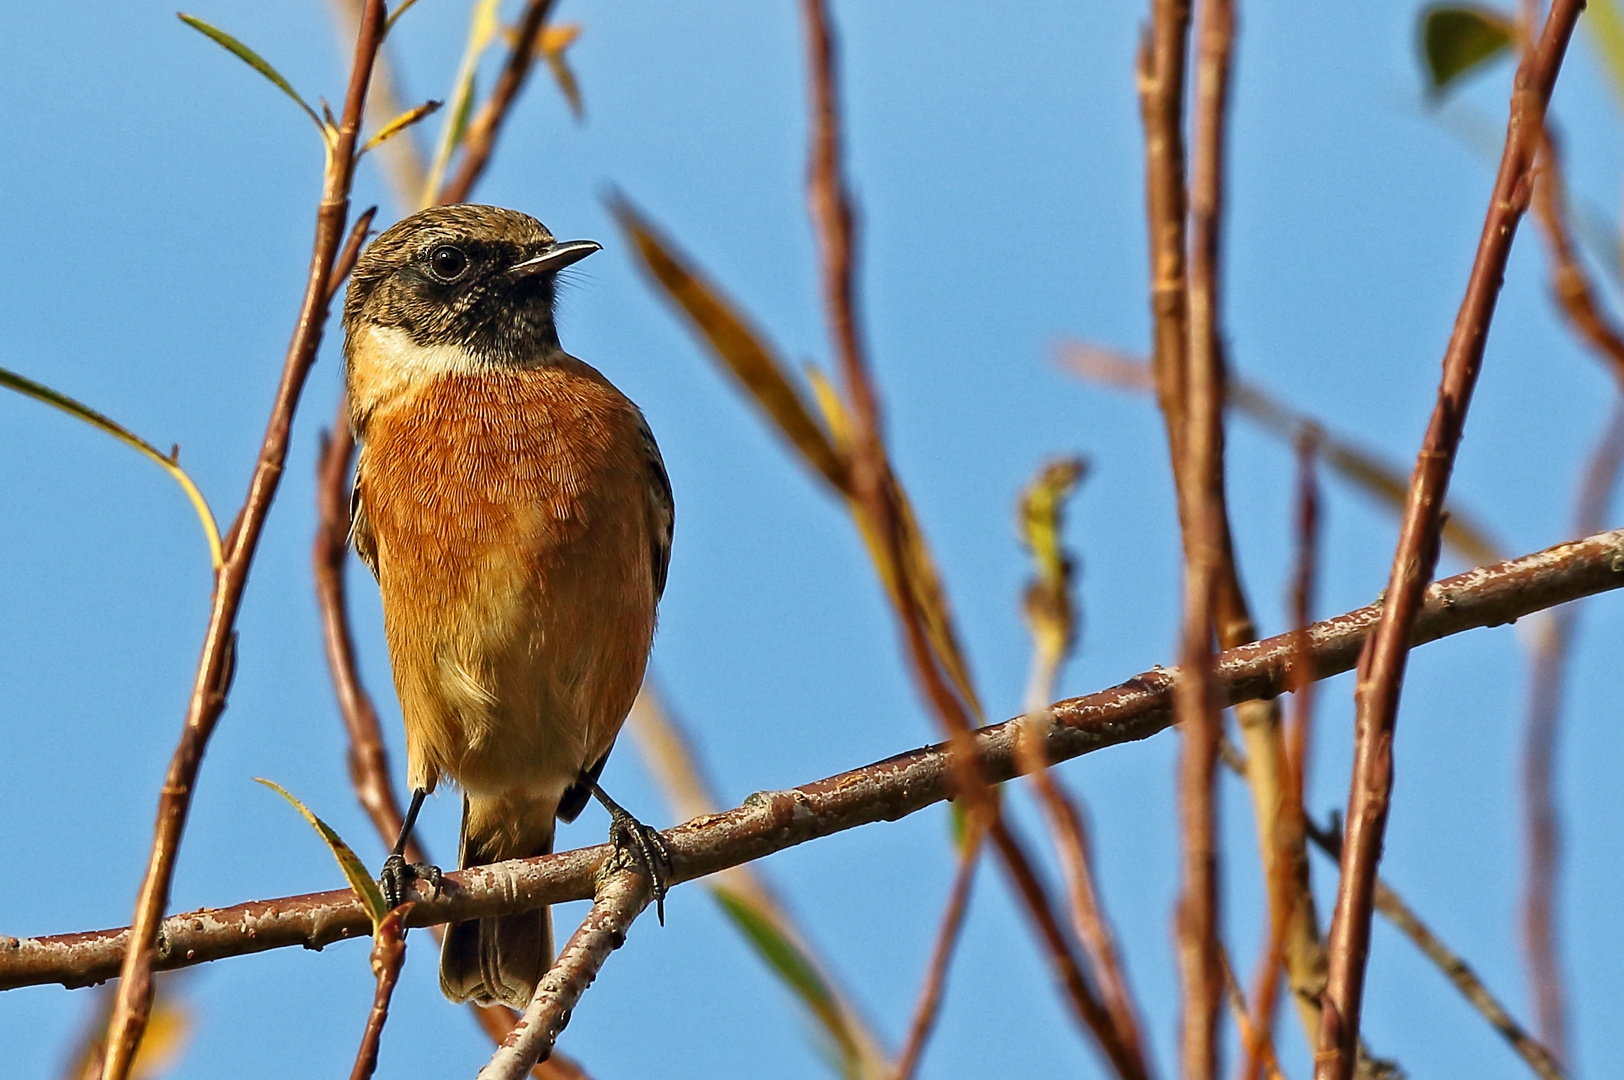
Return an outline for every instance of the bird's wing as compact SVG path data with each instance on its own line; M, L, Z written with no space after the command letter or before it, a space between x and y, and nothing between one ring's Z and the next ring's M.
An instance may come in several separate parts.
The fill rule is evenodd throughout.
M350 498L350 540L360 558L377 580L378 574L376 546L361 494L361 468L358 463Z
M651 546L653 576L656 599L662 596L666 584L674 526L674 501L670 481L655 439L645 419L639 413L639 432L648 465L650 495L654 510L652 521Z

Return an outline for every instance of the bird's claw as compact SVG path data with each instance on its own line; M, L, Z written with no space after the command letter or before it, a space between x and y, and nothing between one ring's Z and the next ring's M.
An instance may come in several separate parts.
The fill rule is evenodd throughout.
M443 873L439 867L424 863L407 863L401 854L393 853L387 859L382 870L379 883L388 909L393 910L404 901L413 881L418 880L427 882L434 897L438 897Z
M615 850L619 866L636 865L649 880L651 894L655 902L658 921L663 926L663 901L669 887L668 874L672 864L669 848L658 831L644 824L628 812L616 806L611 809L610 843Z

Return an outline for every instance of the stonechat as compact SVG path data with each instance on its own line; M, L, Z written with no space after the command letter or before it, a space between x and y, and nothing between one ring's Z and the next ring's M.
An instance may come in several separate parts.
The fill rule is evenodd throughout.
M668 856L658 837L606 797L596 781L642 681L667 573L673 525L673 495L658 447L641 411L597 370L563 351L554 324L557 272L600 249L595 241L558 241L533 217L500 207L457 205L423 210L390 227L370 244L354 266L344 306L346 376L353 429L360 446L352 503L353 544L378 581L394 680L404 716L412 801L382 882L392 905L415 873L439 881L434 867L407 867L401 854L426 794L447 778L463 792L460 867L550 853L556 820L571 821L594 795L611 811L611 839L642 863L660 900ZM451 925L442 952L441 985L448 998L525 1007L551 958L551 917L543 910Z

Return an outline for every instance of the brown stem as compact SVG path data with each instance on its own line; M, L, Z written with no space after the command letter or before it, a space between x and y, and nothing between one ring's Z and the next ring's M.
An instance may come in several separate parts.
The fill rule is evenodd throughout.
M1554 776L1567 671L1579 615L1579 605L1565 605L1549 613L1539 626L1532 649L1522 771L1525 812L1525 860L1521 920L1522 937L1540 1037L1560 1061L1568 1061L1565 982L1560 961L1557 893L1562 850L1561 821L1556 804ZM1624 461L1624 400L1620 400L1585 468L1575 504L1574 523L1580 527L1604 520Z
M1262 1039L1273 1032L1282 964L1286 962L1290 928L1294 918L1314 924L1313 898L1305 876L1290 872L1307 827L1303 804L1309 738L1313 714L1313 680L1306 676L1311 667L1310 625L1318 560L1319 498L1315 467L1318 450L1318 432L1308 427L1298 439L1297 526L1291 609L1293 651L1293 718L1284 753L1279 759L1277 784L1282 793L1275 844L1277 858L1266 869L1266 884L1270 891L1268 935L1256 975L1251 1018L1252 1037L1245 1040L1246 1056L1239 1076L1244 1080L1258 1080L1264 1067Z
M1125 1080L1144 1080L1148 1075L1139 1056L1119 1038L1113 1020L1084 974L1084 966L1053 913L1053 907L1019 842L1010 830L1008 820L1000 818L987 829L995 847L1003 857L1011 878L1043 945L1045 954L1063 991L1063 997L1071 1007L1080 1023L1092 1034L1117 1075Z
M1460 956L1447 947L1391 887L1378 877L1375 892L1375 907L1438 967L1468 1002L1510 1043L1512 1047L1543 1080L1565 1080L1562 1068L1552 1053L1517 1022ZM1335 860L1339 857L1341 837L1330 829L1321 830L1310 823L1309 834L1315 845Z
M1218 325L1224 129L1235 16L1228 0L1199 0L1194 165L1191 181L1191 248L1186 315L1189 338L1184 353L1184 455L1174 470L1178 488L1184 493L1182 519L1185 524L1185 583L1182 664L1188 676L1178 687L1176 710L1183 735L1179 774L1183 848L1182 882L1177 924L1184 997L1183 1056L1186 1076L1194 1080L1214 1080L1218 1074L1218 1026L1223 994L1222 966L1219 956L1219 864L1216 841L1216 769L1221 725L1211 694L1212 627L1226 531L1222 452L1223 366Z
M1260 1029L1255 1026L1253 1017L1248 1014L1245 997L1227 951L1220 945L1219 954L1224 993L1244 1046L1256 1046L1261 1069L1266 1070L1267 1080L1283 1080L1273 1042L1271 1029L1266 1028Z
M1100 997L1121 1045L1140 1062L1143 1073L1149 1074L1138 1016L1115 939L1095 886L1087 832L1080 812L1058 779L1047 767L1042 725L1053 724L1047 710L1026 715L1017 745L1018 769L1030 777L1055 845L1067 886L1074 932L1082 945L1099 988Z
M368 1080L375 1073L382 1030L387 1019L390 1002L404 962L406 950L405 931L401 922L411 907L408 903L389 912L375 929L371 962L377 980L373 1005L369 1014L350 1080Z
M1544 237L1551 262L1551 286L1553 295L1574 331L1608 366L1614 378L1624 385L1624 334L1602 303L1577 251L1568 224L1568 214L1560 148L1553 133L1547 127L1534 182L1532 209Z
M463 142L463 152L454 175L442 188L436 200L439 205L464 202L489 164L499 133L533 66L542 32L555 0L529 0L520 18L507 59L490 96L469 123Z
M1533 161L1541 141L1544 115L1583 1L1555 0L1537 47L1526 53L1516 75L1504 151L1466 292L1445 356L1437 402L1414 470L1380 622L1361 663L1356 698L1356 739L1337 901L1328 940L1329 968L1326 1002L1336 1011L1337 1025L1323 1025L1316 1055L1316 1076L1322 1080L1347 1080L1352 1071L1359 1031L1376 872L1385 831L1393 777L1393 737L1411 630L1437 561L1441 510L1516 228L1531 197Z
M1145 131L1146 193L1151 278L1150 291L1154 327L1153 366L1159 401L1166 421L1171 457L1177 467L1183 462L1185 352L1187 339L1185 151L1183 129L1183 106L1190 19L1189 0L1152 0L1152 22L1148 33L1141 43L1136 66L1142 123Z
M529 1005L491 1060L479 1074L477 1080L517 1080L548 1056L578 1001L614 950L622 945L630 925L651 900L647 879L637 870L625 870L608 877L597 892L591 910L559 954L551 969L539 982Z
M983 829L972 825L962 846L957 868L926 972L914 1010L904 1045L891 1076L891 1080L912 1080L927 1041L936 1021L945 986L947 971L959 940L968 907L968 901L985 834Z
M948 744L937 744L791 790L758 793L734 810L697 819L666 833L675 861L673 882L692 880L822 836L882 820L894 820L954 795ZM1431 586L1410 638L1414 646L1477 627L1499 625L1580 597L1624 587L1624 530L1614 530L1441 581ZM348 889L188 913L164 920L158 964L168 969L295 944L315 949L371 930L361 903ZM440 897L418 895L408 925L417 926L509 913L592 897L594 878L609 850L600 846L447 874ZM1154 735L1171 725L1171 700L1178 669L1155 668L1108 689L1055 703L1045 751L1051 763ZM0 989L55 982L71 987L99 982L116 975L129 938L127 928L29 939L0 936ZM1213 659L1214 690L1225 703L1276 696L1291 685L1296 635L1286 634L1221 653ZM1380 616L1381 606L1371 605L1309 626L1313 678L1322 679L1351 669ZM1020 773L1016 737L1024 719L977 729L972 740L983 776L1000 783Z
M175 862L197 774L209 739L224 708L234 667L236 618L258 542L282 475L292 422L306 378L316 356L326 318L334 263L344 238L357 137L374 59L381 40L385 6L381 0L372 0L361 20L342 117L333 136L317 217L311 262L301 307L247 495L231 533L224 565L217 573L209 621L183 727L161 791L151 852L132 920L132 932L109 1029L104 1080L126 1080L150 1013L154 953L160 921L169 896Z

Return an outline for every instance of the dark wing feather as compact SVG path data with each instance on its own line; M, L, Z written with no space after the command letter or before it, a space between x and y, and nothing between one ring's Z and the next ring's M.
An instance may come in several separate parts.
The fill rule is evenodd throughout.
M350 497L350 539L359 557L377 579L378 573L376 547L361 495L360 471L358 466Z
M649 469L650 494L653 506L651 541L652 564L656 599L663 596L669 565L674 523L674 501L670 481L655 439L645 419L640 418L639 431Z

